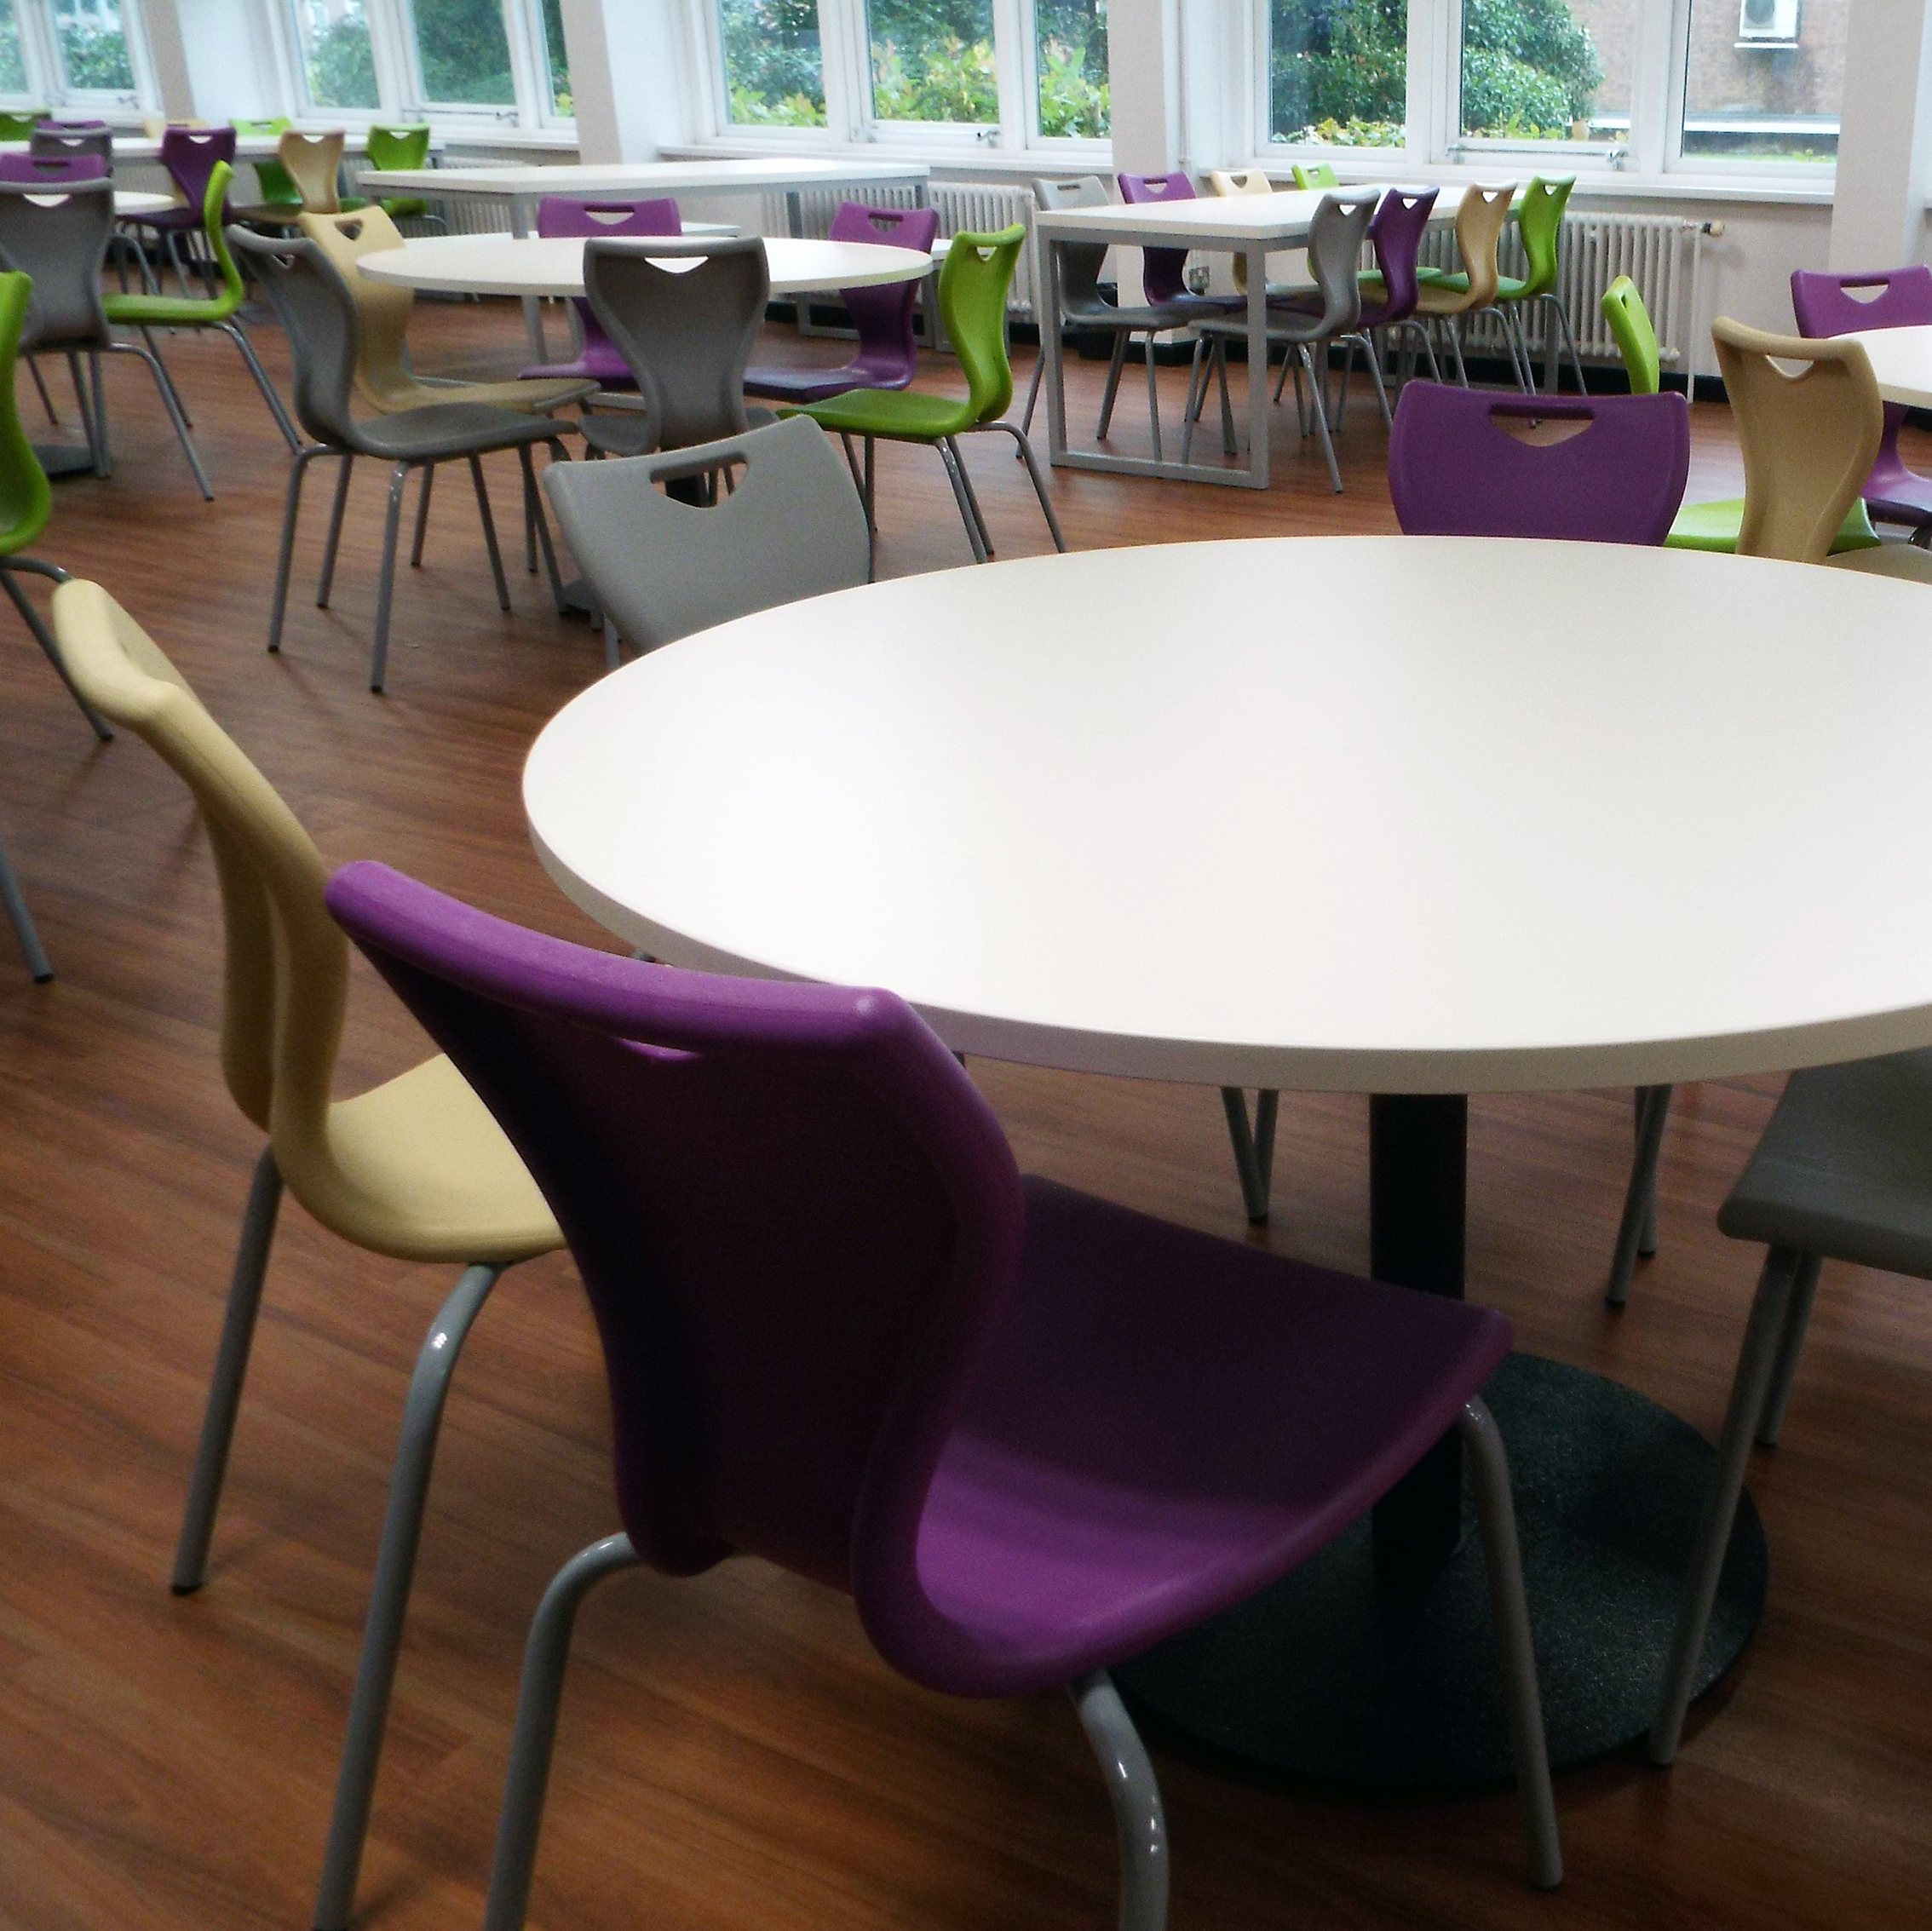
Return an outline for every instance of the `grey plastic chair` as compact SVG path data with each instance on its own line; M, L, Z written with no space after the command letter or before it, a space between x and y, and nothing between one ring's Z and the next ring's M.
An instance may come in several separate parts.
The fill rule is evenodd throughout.
M44 983L53 979L53 970L40 942L25 899L11 867L3 845L0 845L0 897L34 982Z
M102 160L111 170L113 157L113 137L112 129L104 128L62 133L47 128L36 129L29 137L27 152L35 157L67 158L94 157Z
M28 274L34 286L20 344L21 353L60 353L66 357L95 474L104 479L112 474L112 460L101 359L104 353L135 353L147 365L204 499L213 499L179 395L148 330L141 329L140 342L114 339L102 305L101 274L114 221L111 179L70 183L55 195L32 183L0 182L0 267ZM89 378L83 382L80 358L87 357Z
M1267 338L1288 348L1281 382L1294 365L1299 397L1301 373L1306 372L1310 393L1302 428L1304 436L1312 414L1336 494L1343 488L1331 436L1325 375L1319 371L1313 350L1357 334L1361 314L1359 261L1382 191L1371 188L1325 194L1311 220L1308 245L1308 267L1323 304L1319 313L1270 307ZM1200 321L1182 459L1188 460L1193 431L1210 382L1218 376L1222 405L1223 445L1228 456L1235 453L1233 420L1227 388L1226 358L1228 341L1246 339L1245 318ZM1382 377L1371 356L1369 363L1385 417L1389 414Z
M865 582L869 574L869 535L865 510L846 466L818 423L797 415L745 434L651 457L551 468L543 480L561 527L604 613L607 662L617 665L619 632L644 650L739 616ZM718 472L736 463L745 466L729 491L703 508L666 494L658 485Z
M1659 1711L1650 1735L1649 1755L1659 1765L1675 1760L1753 1443L1776 1445L1824 1258L1932 1280L1932 1177L1925 1152L1932 1143L1932 1049L1794 1072L1744 1173L1720 1210L1717 1225L1731 1238L1767 1244L1767 1253L1737 1365L1710 1492L1698 1535Z
M469 466L500 608L511 607L480 457L514 448L521 461L526 513L534 521L558 612L566 606L549 529L536 486L531 447L546 443L555 460L567 461L555 420L480 403L435 405L358 420L351 408L359 347L359 313L353 292L332 262L312 241L261 236L235 225L227 231L231 245L248 258L265 286L289 340L295 365L296 416L313 440L293 455L282 527L267 648L279 650L303 478L310 461L326 455L341 458L316 602L327 606L354 460L363 455L392 465L371 668L371 690L383 689L401 507L410 471L462 459ZM410 561L421 564L429 492L425 487L419 503Z
M582 425L588 444L595 454L627 457L686 447L738 435L773 419L770 411L746 406L743 378L769 296L768 273L762 240L755 237L653 239L593 238L584 243L584 291L593 313L636 381L641 407L584 413ZM698 266L685 270L662 265L676 257L696 258Z

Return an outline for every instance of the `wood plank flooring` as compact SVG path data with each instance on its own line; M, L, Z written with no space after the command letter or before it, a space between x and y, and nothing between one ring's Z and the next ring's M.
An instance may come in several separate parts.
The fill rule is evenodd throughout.
M0 825L60 977L34 988L0 939L0 1926L9 1931L299 1931L307 1927L396 1418L414 1348L447 1277L360 1255L286 1210L208 1589L186 1601L166 1591L170 1550L255 1140L222 1091L215 1055L220 950L211 869L181 787L137 741L97 747L26 634L7 620ZM1526 1889L1512 1797L1377 1806L1245 1784L1164 1757L1176 1857L1176 1931L1297 1926L1901 1931L1932 1922L1932 1329L1918 1284L1829 1267L1782 1446L1751 1472L1774 1549L1770 1613L1744 1665L1705 1709L1670 1774L1619 1759L1560 1782L1569 1882L1550 1898ZM577 1644L531 1921L550 1930L1095 1931L1113 1911L1113 1842L1101 1790L1063 1700L957 1703L909 1687L871 1657L844 1600L749 1560L689 1583L626 1575L591 1599ZM377 855L509 917L607 945L542 877L523 834L517 773L533 733L601 668L599 642L513 569L514 612L495 611L472 505L446 478L422 572L403 572L388 697L365 688L382 491L359 476L333 610L309 603L326 491L312 491L285 653L262 649L286 456L229 344L168 340L219 497L202 504L137 365L110 369L120 468L112 481L64 480L39 553L104 582L151 629L336 859ZM566 1555L615 1526L593 1336L566 1259L515 1269L479 1325L451 1399L363 1890L362 1922L382 1931L438 1931L478 1923L522 1639L541 1587ZM1714 1430L1759 1256L1718 1236L1712 1215L1775 1095L1768 1078L1685 1090L1665 1143L1659 1253L1619 1315L1600 1297L1631 1135L1627 1093L1479 1100L1471 1130L1469 1293L1506 1310L1523 1345L1617 1376ZM974 1064L1026 1165L1232 1238L1245 1236L1215 1095ZM1242 534L1390 530L1380 423L1358 406L1343 439L1348 493L1333 497L1314 447L1287 450L1265 495L1059 474L1051 489L1075 547ZM1328 1262L1364 1265L1365 1103L1292 1096L1285 1102L1271 1245ZM963 566L967 549L938 463L926 451L881 451L883 572ZM424 305L418 360L451 373L515 370L514 308ZM342 1077L348 1090L410 1062L422 1044L370 974L359 972ZM1003 555L1049 547L1020 468L989 439L970 457ZM1739 473L1727 415L1698 408L1693 496L1735 493ZM1498 612L1551 630L1616 624L1617 612L1572 610L1499 579ZM759 354L837 360L840 348L774 331ZM1118 426L1123 447L1145 434L1138 371L1129 371ZM1199 621L1297 624L1297 612L1206 610ZM1100 371L1082 366L1074 405L1091 422ZM508 543L514 470L492 465ZM262 328L263 357L285 382L281 339ZM1764 783L1802 747L1764 746ZM1765 907L1764 944L1797 912ZM1170 428L1183 378L1160 376Z

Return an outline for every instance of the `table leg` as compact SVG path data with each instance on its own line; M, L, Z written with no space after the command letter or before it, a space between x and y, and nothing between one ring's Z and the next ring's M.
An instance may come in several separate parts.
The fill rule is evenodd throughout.
M1047 242L1043 250L1046 285L1038 353L1045 357L1049 464L1063 465L1067 454L1063 327L1060 325L1061 295L1060 250L1057 244Z
M549 361L540 298L534 296L524 296L521 301L526 333L535 364L540 366ZM519 239L527 238L532 233L530 197L520 194L510 197L512 235Z

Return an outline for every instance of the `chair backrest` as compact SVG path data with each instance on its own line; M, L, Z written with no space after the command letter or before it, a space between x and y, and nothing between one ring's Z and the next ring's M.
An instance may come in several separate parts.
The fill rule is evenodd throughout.
M0 182L0 267L29 275L33 284L20 347L95 346L108 339L101 294L101 270L115 216L110 178L99 175L66 185L56 196L36 183Z
M1142 287L1147 302L1156 303L1182 299L1188 294L1184 278L1186 249L1143 249ZM1124 201L1130 205L1196 198L1196 191L1191 177L1183 171L1155 175L1120 173L1117 177Z
M204 200L206 183L216 165L224 163L233 164L238 135L233 127L197 128L170 124L160 137L160 160L188 207L200 209Z
M860 339L853 365L865 368L881 386L911 379L917 364L914 317L922 283L911 279L903 282L842 290L841 297ZM844 200L835 213L829 231L829 240L900 247L929 254L937 233L938 211L930 208L884 209Z
M934 1470L1012 1296L1023 1238L1024 1201L1011 1152L992 1111L926 1024L894 994L681 971L572 945L492 918L378 865L363 862L336 872L326 897L339 921L489 1106L559 1217L597 1319L611 1390L618 1508L640 1556L665 1572L690 1574L743 1551L854 1593L867 1631L890 1662L944 1636L917 1582L917 1534Z
M1736 553L1807 562L1822 562L1871 470L1884 432L1883 405L1867 356L1860 343L1772 335L1719 316L1711 325L1719 365L1734 417L1745 476L1745 504ZM1797 373L1786 373L1779 362L1800 364Z
M212 305L223 316L239 309L245 295L244 283L226 239L227 196L234 173L231 163L217 162L204 190L202 207L203 226L222 285Z
M99 123L83 126L43 123L29 138L29 152L35 154L60 155L90 155L102 160L111 171L112 158L112 134Z
M56 156L14 152L0 153L0 181L30 182L58 186L73 182L103 179L108 173L106 164L95 154Z
M1337 175L1332 164L1325 162L1309 164L1292 164L1291 171L1295 187L1299 190L1334 187L1339 185Z
M549 465L543 481L574 557L603 606L632 644L645 649L753 612L866 582L870 542L865 512L847 468L822 429L809 417L796 416L746 433L668 455ZM740 463L745 466L732 491L702 507L670 497L657 484Z
M1325 193L1310 221L1307 251L1309 271L1324 302L1319 331L1326 336L1346 334L1356 327L1361 309L1358 262L1380 198L1379 188L1365 187Z
M1006 347L1004 325L1007 295L1026 232L1023 223L994 233L955 232L939 278L938 294L941 321L967 378L975 422L989 422L1002 417L1012 398L1012 375Z
M763 318L770 289L764 246L759 238L668 238L646 255L642 242L592 238L584 244L584 291L599 323L636 381L656 448L676 449L741 434L749 428L742 385L752 342Z
M1520 298L1530 301L1555 290L1558 276L1561 220L1577 178L1573 175L1531 178L1516 216L1518 231L1527 267Z
M1058 267L1062 315L1095 312L1107 306L1097 291L1107 251L1105 244L1058 242L1053 244ZM1067 179L1053 180L1036 177L1032 183L1037 206L1047 211L1112 205L1112 198L1101 177L1090 175Z
M47 118L46 110L29 108L22 110L0 110L0 141L29 141L37 129Z
M1515 191L1515 182L1495 186L1471 183L1464 189L1454 225L1458 250L1469 284L1467 307L1473 309L1489 305L1497 295L1499 278L1498 249L1503 230L1506 226Z
M1894 269L1839 273L1797 269L1791 276L1791 297L1798 334L1807 337L1824 337L1861 330L1932 325L1932 268L1914 265ZM1877 290L1878 294L1866 300L1849 292L1854 290Z
M610 235L680 235L683 231L676 200L668 198L628 200L589 200L545 195L538 202L537 231L541 237ZM584 354L611 348L587 301L575 296L572 299L583 333Z
M1688 407L1682 395L1530 398L1417 381L1403 385L1389 447L1389 490L1400 527L1406 534L1542 537L1654 545L1662 543L1680 507L1688 476L1690 448ZM1585 422L1584 430L1560 441L1532 445L1498 426L1497 417Z
M432 129L427 124L371 125L366 131L365 154L373 169L407 170L422 170L428 163Z
M1256 168L1245 170L1211 170L1209 175L1210 182L1217 195L1225 197L1240 195L1264 195L1277 192L1264 170Z
M1660 390L1660 357L1658 342L1647 309L1632 279L1620 274L1607 286L1600 300L1601 310L1623 360L1632 394L1655 394Z
M1419 292L1419 251L1440 190L1435 187L1416 189L1395 187L1384 189L1368 231L1383 284L1383 301L1371 319L1378 325L1404 319L1414 313Z
M293 125L292 121L286 115L264 118L233 118L230 124L235 129L239 137L256 138L276 137Z
M336 129L313 135L290 127L281 133L278 143L277 160L296 187L304 211L320 215L339 211L339 172L345 141L344 130Z
M31 279L22 273L0 272L0 556L14 555L33 542L45 526L51 511L51 492L48 480L20 422L14 393L16 357L32 294Z
M362 274L359 265L362 256L402 248L405 240L390 216L378 205L328 214L305 211L296 219L299 229L334 265L358 312L359 347L354 382L367 400L380 411L417 406L421 399L406 365L405 340L414 307L414 291L401 284L375 280Z
M293 368L293 390L297 418L312 437L332 448L359 447L351 401L358 364L360 330L356 297L335 265L313 239L262 236L233 224L226 230L229 246L238 250L265 288L289 341Z

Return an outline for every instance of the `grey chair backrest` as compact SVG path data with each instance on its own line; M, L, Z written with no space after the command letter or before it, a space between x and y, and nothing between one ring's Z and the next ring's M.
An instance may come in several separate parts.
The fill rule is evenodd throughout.
M745 433L749 428L743 389L745 372L769 295L768 272L762 239L745 238L590 239L584 244L584 293L597 319L635 379L656 446L668 451ZM697 257L690 268L664 265L678 258Z
M22 351L46 348L101 346L109 336L101 296L101 272L114 219L112 181L103 176L96 181L73 182L51 192L45 184L0 182L0 267L31 276L32 288L20 345Z
M1360 295L1358 273L1361 252L1382 192L1373 187L1325 193L1311 219L1307 253L1310 273L1323 299L1324 311L1315 333L1324 336L1345 334L1357 327L1360 314Z
M355 426L352 402L359 342L359 321L354 294L335 266L315 244L304 239L267 237L234 224L225 231L232 248L263 284L288 339L294 367L294 393L297 417L312 438L332 448L361 449L365 445Z
M37 129L29 137L28 152L32 155L56 157L95 156L104 161L111 171L113 156L112 129L91 130L65 135Z
M693 448L630 459L550 464L542 481L576 560L605 611L634 646L645 649L745 614L867 581L869 543L865 514L849 473L822 428L802 416ZM657 485L739 461L745 466L733 491L701 507L667 496Z
M1053 244L1058 261L1062 314L1067 318L1100 312L1110 306L1097 292L1107 250L1106 244L1062 242ZM1112 198L1103 180L1090 175L1070 179L1035 178L1032 183L1037 205L1044 211L1111 205Z

